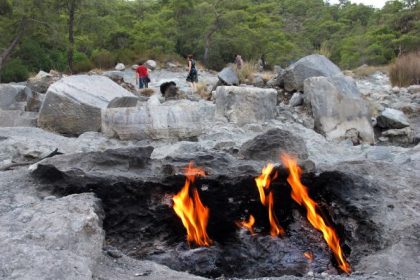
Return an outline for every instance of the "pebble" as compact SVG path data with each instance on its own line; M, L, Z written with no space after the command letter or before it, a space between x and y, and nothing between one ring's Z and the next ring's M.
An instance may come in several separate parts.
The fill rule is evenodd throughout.
M325 277L323 278L328 277L329 274L326 272L322 272L321 275L321 277Z
M314 276L314 272L313 271L309 271L307 274L307 276L313 277Z

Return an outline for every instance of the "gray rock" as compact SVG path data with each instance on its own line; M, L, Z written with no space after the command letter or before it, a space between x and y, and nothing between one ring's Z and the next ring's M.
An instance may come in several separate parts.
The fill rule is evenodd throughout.
M277 91L273 89L265 89L249 87L222 86L217 88L215 97L216 109L216 118L226 119L230 122L236 123L241 126L249 123L266 121L274 118L276 114Z
M297 157L300 159L308 159L308 154L307 149L304 141L299 137L288 131L280 129L272 129L244 143L240 149L239 154L246 159L271 161L276 162L279 160L279 155L284 152Z
M274 65L273 70L273 72L277 74L283 72L284 70L281 66L277 65Z
M33 91L40 93L46 93L50 85L57 81L61 78L61 74L57 72L53 71L50 71L50 73L47 73L43 71L40 71L36 76L29 79L27 84L29 88Z
M26 112L19 110L0 110L0 127L36 127L37 125L38 114L35 112Z
M45 98L45 94L41 94L36 92L31 92L31 95L27 94L26 104L25 111L34 112L39 112L40 109ZM30 91L32 91L28 88L24 89Z
M74 135L78 135L88 131L99 131L101 127L101 109L105 109L110 101L116 97L135 96L106 77L93 75L92 76L82 75L71 76L66 77L55 83L49 89L41 108L38 121L38 125L42 128L60 133Z
M345 137L346 132L351 129L356 129L359 133L361 139L365 142L370 143L374 143L374 135L371 123L371 117L369 113L367 105L361 96L355 83L352 78L340 75L331 78L323 77L315 77L307 79L304 84L305 99L305 103L311 106L315 122L315 129L330 139L339 139Z
M284 85L284 78L285 70L281 68L280 68L276 70L278 71L277 73L275 69L275 71L276 75L270 80L267 82L267 86L272 87L283 87Z
M123 63L119 63L115 66L115 70L120 71L124 71L125 69L125 65Z
M265 85L265 83L262 77L258 75L254 77L253 84L256 87L264 87Z
M195 102L186 100L168 101L161 104L156 96L152 96L145 105L133 108L118 108L108 109L103 112L102 121L102 130L104 134L110 137L117 137L122 140L137 139L135 140L152 139L187 139L201 135L208 124L214 117L214 104L205 101Z
M239 79L236 72L235 71L231 66L227 66L229 67L225 67L222 71L218 73L218 77L221 82L226 85L239 85Z
M145 65L148 69L153 70L155 70L157 67L157 62L153 60L147 60L145 63Z
M120 81L124 79L124 72L120 71L105 71L107 72L103 72L102 75L107 77L114 81Z
M108 108L112 108L131 107L136 107L136 106L138 102L139 101L137 97L133 96L126 96L122 97L117 97L110 101L110 102L107 107Z
M304 80L308 78L321 76L328 77L332 77L341 73L341 70L325 56L315 54L313 55L307 56L299 60L295 63L290 66L285 70L284 77L284 86L287 91L302 91L304 87Z
M420 93L420 85L412 85L407 88L407 89L410 94L413 94Z
M303 104L303 93L299 92L295 92L291 98L289 102L289 105L293 107L299 106Z
M415 137L414 130L409 127L404 127L406 128L396 129L390 129L383 132L382 131L382 136L387 138L389 142L397 144L413 144L415 141Z
M0 109L3 110L24 110L26 98L26 90L25 92L26 86L16 85L4 84L0 84Z
M3 279L92 279L92 271L97 259L101 256L104 237L102 226L103 215L99 205L99 200L92 194L83 194L71 195L60 199L44 201L33 201L28 205L16 206L10 211L0 215L0 245L3 251L0 257L0 269Z
M403 112L395 109L387 108L377 117L377 125L382 128L398 128L396 129L408 127L410 125L408 119Z

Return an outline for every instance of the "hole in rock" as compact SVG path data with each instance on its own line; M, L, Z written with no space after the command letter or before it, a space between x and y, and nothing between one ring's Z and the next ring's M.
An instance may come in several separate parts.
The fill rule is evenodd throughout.
M202 202L210 211L207 232L213 243L208 247L199 247L186 241L186 230L172 208L172 197L184 186L185 176L174 176L158 184L145 182L140 184L114 186L107 189L102 198L106 213L104 227L107 233L107 244L116 247L134 258L152 260L179 271L185 271L207 277L217 277L223 275L227 277L262 277L288 275L304 275L310 271L320 272L327 271L336 272L336 264L330 250L319 232L310 225L306 218L306 211L291 199L291 189L286 181L287 173L283 170L278 178L271 183L274 200L274 211L281 226L285 231L284 236L274 237L270 236L270 226L266 207L261 204L254 177L240 178L234 183L221 177L217 179L198 178L194 185L198 190ZM251 214L255 218L254 235L244 229L238 228L237 221L248 219ZM334 225L339 231L340 238L344 238L344 232L340 227ZM324 216L328 218L328 211L323 211ZM348 247L344 247L345 252L349 253ZM327 218L331 225L331 219Z
M286 169L276 168L278 175L272 182L270 187L274 200L274 212L285 234L277 237L270 236L270 226L267 207L262 205L254 176L227 177L214 175L206 177L197 177L193 185L198 191L202 204L209 209L207 232L213 243L207 247L199 247L186 240L187 232L173 208L173 198L183 187L187 178L181 175L167 176L154 182L123 179L120 183L92 180L86 182L83 187L71 178L60 179L54 184L57 191L67 194L93 190L102 201L105 212L104 228L106 232L106 243L137 259L151 260L177 270L212 278L221 276L242 278L273 277L285 275L303 276L311 271L320 273L326 271L332 274L341 273L335 257L326 243L321 232L317 230L308 222L306 209L294 201L291 196L291 188L287 180L289 173ZM354 182L343 174L338 172L326 172L319 175L308 173L302 174L302 183L309 188L309 194L318 204L318 211L324 219L326 224L332 227L340 240L341 247L348 261L353 265L363 256L380 248L380 233L369 219L369 214L353 206L353 202L360 203L365 187L362 183ZM238 222L248 220L251 214L255 219L254 234L243 228L238 228Z

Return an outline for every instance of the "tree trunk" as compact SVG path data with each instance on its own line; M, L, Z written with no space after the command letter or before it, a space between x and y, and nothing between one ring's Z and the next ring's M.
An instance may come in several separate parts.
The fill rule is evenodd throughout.
M217 28L213 28L206 34L205 39L205 47L203 59L205 65L208 66L208 63L210 48L212 36L217 30Z
M24 32L25 24L25 22L23 18L22 20L17 34L15 37L8 47L0 54L0 71L2 70L3 66L8 58L9 58L13 51L16 47L20 41ZM0 78L0 83L1 81L1 76Z
M76 6L75 0L70 0L69 3L68 9L69 15L69 31L68 29L69 35L68 33L69 39L69 43L67 55L68 65L70 73L74 72L73 71L73 64L74 44L74 24L75 8L75 4Z

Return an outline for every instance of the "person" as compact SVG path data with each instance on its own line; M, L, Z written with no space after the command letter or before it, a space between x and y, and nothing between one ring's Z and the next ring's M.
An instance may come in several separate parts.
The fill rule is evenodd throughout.
M244 63L242 58L241 55L237 54L235 58L235 62L238 70L240 70L242 68L243 64Z
M196 88L196 84L198 81L198 75L196 67L196 63L194 59L193 60L193 55L189 55L187 56L188 64L188 75L186 81L190 83L191 85L192 91L194 92Z
M147 68L143 63L139 63L139 65L136 69L136 78L138 82L139 86L140 89L147 88L148 88L148 84L150 81Z

